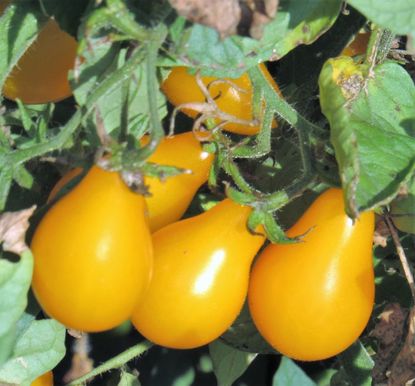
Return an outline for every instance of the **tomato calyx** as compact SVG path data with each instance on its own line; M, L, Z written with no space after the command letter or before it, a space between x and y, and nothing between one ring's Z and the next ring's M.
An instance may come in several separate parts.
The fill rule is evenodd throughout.
M274 213L290 202L291 199L286 195L284 191L279 192L281 197L281 201L278 208L272 207L267 200L267 196L260 195L256 196L250 193L240 191L232 187L227 183L225 183L225 189L227 197L241 205L253 207L253 209L248 218L247 225L248 228L252 234L265 235L270 242L274 243L287 244L299 242L303 235L295 237L288 237L276 219Z

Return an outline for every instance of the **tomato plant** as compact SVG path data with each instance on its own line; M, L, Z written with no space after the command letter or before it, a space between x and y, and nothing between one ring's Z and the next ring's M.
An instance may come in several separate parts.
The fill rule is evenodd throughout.
M105 171L97 167L93 167L79 184L49 210L36 229L31 246L34 256L33 290L44 311L68 327L83 331L101 331L117 326L129 317L134 307L143 295L150 279L152 262L152 249L147 220L144 215L145 205L143 197L130 191L116 172Z
M2 92L4 96L12 100L20 99L24 103L38 104L56 101L66 98L72 94L68 79L68 71L73 68L76 55L77 43L73 37L60 29L55 20L49 20L41 30L35 41L25 52L13 68L5 81Z
M249 292L249 305L254 322L265 339L277 350L287 356L301 360L320 360L335 355L344 350L354 342L365 328L372 311L374 299L374 276L372 262L372 242L374 230L374 212L363 213L354 223L346 214L343 208L343 195L340 189L330 189L319 197L287 233L292 237L304 235L299 243L288 245L269 245L259 256L252 271Z
M221 80L214 77L201 77L203 84L208 87L208 91L220 110L237 118L242 120L249 121L253 120L253 111L252 107L253 89L247 72L238 78L234 79L225 79ZM205 97L197 83L196 76L189 73L187 67L174 67L167 78L163 83L161 87L168 99L173 105L178 106L191 103L200 103L205 101ZM235 122L228 122L223 127L224 129L231 132L244 135L250 135L257 134L260 128L257 124L252 126ZM265 66L265 65L261 64L259 67L267 80L279 94L280 90ZM181 110L191 117L195 118L199 113L190 107L186 107ZM274 120L274 127L277 125Z
M415 309L413 212L415 135L414 32L410 20L413 0L402 0L375 6L372 0L217 2L202 0L195 2L129 0L89 1L76 0L0 1L0 292L0 384L29 386L38 376L52 370L56 384L191 386L196 385L296 386L385 384L400 386L415 378L412 362ZM374 232L373 213L378 215Z
M192 348L204 345L219 337L230 325L239 313L245 298L248 286L249 271L252 260L264 241L264 237L251 234L245 224L252 209L234 203L227 199L201 215L174 223L153 234L154 256L154 272L149 288L145 296L135 309L132 319L134 325L140 333L153 342L170 348Z

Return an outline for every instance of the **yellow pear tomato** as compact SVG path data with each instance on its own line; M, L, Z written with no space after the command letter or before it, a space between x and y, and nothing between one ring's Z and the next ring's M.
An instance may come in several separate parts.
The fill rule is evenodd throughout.
M291 237L305 235L300 242L293 244L274 244L267 246L257 259L251 274L249 293L249 305L253 321L262 335L276 350L289 357L306 361L321 360L335 355L346 349L359 337L366 325L371 314L374 301L374 274L372 264L372 241L374 230L374 212L362 213L355 223L345 214L342 191L338 189L329 189L317 198L300 219L287 233Z
M254 235L247 228L246 223L252 208L233 203L230 199L226 199L214 207L200 215L170 224L153 234L154 256L154 272L149 288L145 296L135 309L132 318L132 322L139 332L154 343L171 348L187 349L204 345L219 337L234 321L241 309L247 293L250 265L252 261L265 239L262 235Z
M146 208L144 197L131 191L122 180L118 173L106 171L94 166L76 187L50 208L37 227L31 245L34 256L34 270L32 286L36 297L45 312L69 328L87 332L103 331L114 327L128 319L138 301L142 298L150 280L152 265L152 243L145 214Z

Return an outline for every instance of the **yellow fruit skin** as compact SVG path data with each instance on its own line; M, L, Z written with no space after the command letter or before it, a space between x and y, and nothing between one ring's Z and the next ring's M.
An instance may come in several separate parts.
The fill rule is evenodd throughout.
M209 169L213 160L213 155L204 151L200 143L194 136L192 132L188 132L165 138L153 154L148 161L164 165L169 165L185 169L191 170L191 174L183 174L167 178L163 181L157 178L146 177L146 180L151 196L146 198L149 211L149 220L151 232L154 232L163 227L180 219L190 204L196 192L202 184L207 181Z
M246 296L251 262L264 241L264 236L250 234L245 224L252 208L241 206L226 199L213 208L198 216L180 221L165 227L153 234L154 254L154 272L149 288L142 302L138 304L131 320L139 332L154 343L171 348L184 349L202 346L216 339L230 326L240 311Z
M77 42L73 37L60 29L58 25L54 20L50 20L45 25L34 42L23 55L8 76L3 87L3 95L9 99L14 100L18 98L24 103L29 104L38 104L58 101L68 97L72 94L68 79L68 71L73 68L76 56L77 48Z
M255 324L262 335L276 350L289 357L306 361L321 360L335 355L346 349L359 337L366 325L371 314L374 301L374 274L372 264L372 241L374 229L374 212L363 213L355 223L345 215L342 192L338 189L330 189L320 196L288 232L289 237L298 236L308 231L302 242L288 245L275 244L267 246L257 259L251 274L249 293L249 306Z
M53 373L50 371L44 374L36 379L34 382L32 382L31 386L53 386L54 381L53 377Z
M34 256L34 272L32 286L37 299L45 312L68 327L81 331L92 332L102 331L115 327L129 318L136 304L144 294L151 276L152 262L152 249L151 238L145 213L145 202L143 197L130 191L117 173L103 170L95 166L87 174L77 186L54 205L43 218L37 227L31 245Z

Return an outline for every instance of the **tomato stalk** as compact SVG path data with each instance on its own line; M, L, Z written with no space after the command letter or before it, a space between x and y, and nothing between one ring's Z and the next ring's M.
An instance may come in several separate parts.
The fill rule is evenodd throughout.
M413 300L415 301L415 283L413 274L409 263L403 248L401 244L395 227L388 213L385 213L384 216L385 221L391 235L393 241L395 245L396 251L399 257L402 267L412 295Z
M366 52L365 63L370 64L372 69L376 64L382 63L386 58L389 52L395 36L390 30L381 28L376 25L370 36Z
M90 372L83 376L69 383L67 386L71 386L82 385L87 381L95 377L111 370L119 368L131 360L141 355L150 349L154 345L148 341L144 341L131 347L123 352L119 354L95 368Z
M157 93L158 87L159 87L156 75L156 64L158 52L166 36L167 32L166 28L163 24L159 24L159 26L153 30L154 32L151 39L147 44L145 49L146 53L146 60L147 86L149 102L149 108L150 124L152 128L150 135L150 140L147 145L143 147L138 157L139 160L145 160L153 153L164 136L164 132L158 112Z

